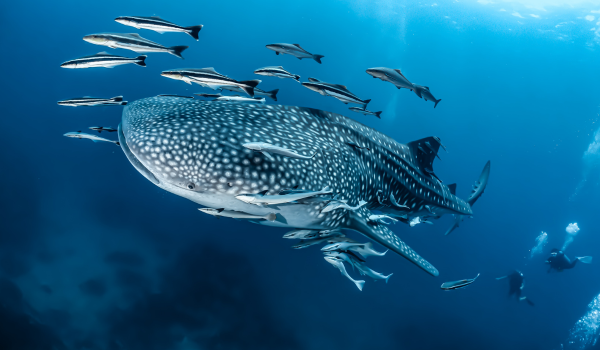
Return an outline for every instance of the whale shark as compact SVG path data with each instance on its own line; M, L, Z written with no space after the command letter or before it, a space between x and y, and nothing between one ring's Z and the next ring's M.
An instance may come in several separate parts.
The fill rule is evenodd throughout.
M147 179L162 189L192 201L204 207L242 212L263 217L274 212L275 220L250 221L257 224L294 229L319 230L354 230L403 257L431 275L438 276L438 270L413 250L385 225L369 220L369 216L379 213L397 218L406 224L414 217L438 218L445 214L463 217L472 215L471 204L458 197L435 175L432 166L441 145L439 137L429 137L403 144L380 132L339 114L305 107L204 101L163 96L156 96L135 101L125 106L118 132L122 149L133 166ZM275 196L283 189L294 188L298 191L319 191L327 187L350 206L356 206L363 200L367 203L355 210L321 211L330 201L317 196L290 202L259 206L239 200L236 196L251 193ZM302 160L273 153L270 158L243 147L248 142L264 142L288 149L302 149L304 155L316 155Z

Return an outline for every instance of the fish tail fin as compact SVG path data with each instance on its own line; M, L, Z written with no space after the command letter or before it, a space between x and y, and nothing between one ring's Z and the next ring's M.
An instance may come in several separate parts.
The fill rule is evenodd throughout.
M270 213L264 218L267 220L273 222L276 220L276 214L274 213Z
M294 75L294 79L298 82L300 82L300 75Z
M577 257L576 259L580 261L581 263L590 264L592 263L592 257L590 256L585 256L583 257Z
M119 102L123 101L123 96L116 96L110 99L110 100L115 102Z
M119 104L122 105L126 105L129 103L127 101L123 101Z
M119 141L115 141L115 144L118 146L120 146L120 142Z
M145 59L148 57L145 55L141 55L137 57L136 56L136 61L134 63L139 66L146 67Z
M277 101L277 94L279 91L279 89L275 89L266 93L270 94L269 95L269 97L275 101Z
M365 283L365 281L363 280L358 280L354 281L354 282L359 290L362 291L363 287Z
M368 104L369 102L370 104L371 99L366 99L368 100L364 100L363 109L366 109L366 107Z
M187 46L174 46L169 48L169 53L182 59L184 59L181 53L189 47Z
M249 80L247 81L240 81L239 83L244 85L246 86L240 86L241 89L247 94L251 97L254 97L254 88L262 81L260 80Z
M440 99L439 99L435 101L434 108L438 105L437 104L442 100Z
M321 58L325 57L322 55L314 54L312 57L314 60L320 64L322 63L321 60Z
M385 278L386 283L387 283L389 279L393 274L394 273L390 273L388 276L384 276Z
M383 111L378 111L380 112L375 112L376 117L380 119L381 119L381 116L380 116L382 112Z
M203 26L204 25L198 25L196 26L191 26L184 28L186 29L188 34L198 41L199 39L199 35L198 35Z

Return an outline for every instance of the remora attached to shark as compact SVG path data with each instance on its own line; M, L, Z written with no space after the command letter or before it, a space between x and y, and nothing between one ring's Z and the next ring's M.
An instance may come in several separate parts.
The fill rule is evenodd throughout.
M259 224L289 228L319 230L347 229L357 231L404 257L431 275L438 276L438 270L409 247L386 226L367 220L374 210L406 220L416 217L437 218L444 214L467 216L472 214L470 205L453 194L433 173L432 165L441 144L437 137L429 137L406 144L401 144L379 132L344 116L319 110L292 106L222 103L166 97L152 97L133 102L125 107L118 133L122 148L132 165L150 181L165 190L188 199L205 207L237 211L259 216L275 213L278 219L271 221L262 220ZM327 213L320 213L329 201L298 201L268 206L259 206L239 200L236 196L267 191L273 193L295 186L300 190L317 191L329 187L350 205L356 206L361 199L368 203L355 210L338 210ZM291 149L297 148L320 149L313 159L299 159L283 157L275 161L265 159L241 145L251 142L267 142ZM362 149L355 149L347 144L360 144Z

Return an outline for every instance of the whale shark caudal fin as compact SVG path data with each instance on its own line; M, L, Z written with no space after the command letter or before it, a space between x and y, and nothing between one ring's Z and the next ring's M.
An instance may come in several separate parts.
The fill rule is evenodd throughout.
M199 35L198 35L203 26L204 25L199 25L195 26L192 26L184 28L188 31L185 31L196 40L199 40Z
M491 162L489 160L484 167L477 182L474 184L472 192L466 202L471 206L474 204L483 193L487 185L489 179ZM453 226L449 228L445 234L446 235L450 234L454 230L459 227L459 224L463 221L466 216L462 215L454 215L455 220ZM455 190L457 185L453 184L454 185L454 192ZM452 194L455 194L451 189ZM450 188L452 185L447 186Z
M592 257L590 256L585 256L583 257L577 257L577 261L578 259L581 263L590 264L592 263Z
M433 276L438 276L439 274L438 270L432 265L420 256L400 239L385 225L373 224L368 224L368 218L371 212L363 206L355 211L349 212L350 218L350 225L346 228L359 232L378 243L402 256L428 273Z

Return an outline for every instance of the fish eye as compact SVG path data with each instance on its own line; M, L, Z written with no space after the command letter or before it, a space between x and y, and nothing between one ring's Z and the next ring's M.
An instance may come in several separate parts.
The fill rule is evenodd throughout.
M195 184L191 182L186 185L186 187L190 190L194 190L195 188Z

